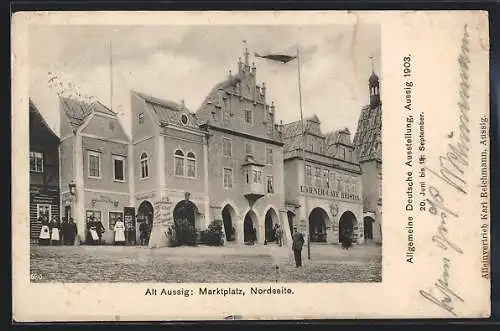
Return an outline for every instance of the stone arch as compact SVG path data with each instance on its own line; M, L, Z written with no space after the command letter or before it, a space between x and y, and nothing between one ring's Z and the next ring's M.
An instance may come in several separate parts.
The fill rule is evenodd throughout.
M234 241L236 240L237 233L236 231L237 223L236 225L237 219L237 213L234 207L229 203L225 204L221 211L222 220L226 239L227 242Z
M250 242L255 242L259 239L258 236L258 218L256 214L253 210L249 210L245 215L243 225L244 241L245 243Z
M180 201L175 205L173 212L173 216L174 222L181 219L186 219L192 226L196 228L196 219L198 212L199 214L198 209L195 203L194 203L190 200L185 199Z
M355 239L355 235L354 231L357 226L357 221L355 216L353 212L346 210L341 216L339 220L339 242L342 243L346 240L350 240L352 243Z
M373 236L374 230L373 228L375 224L375 220L370 216L365 216L363 219L364 231L364 235L365 241L369 240L373 240Z
M272 242L276 240L274 236L274 229L275 225L279 225L279 219L278 215L276 211L273 207L269 207L265 213L264 216L264 221L265 219L264 225L265 231L264 235L265 237L265 241L270 242Z
M328 214L323 208L319 207L314 207L311 211L309 215L309 235L311 242L327 242L327 226L330 221Z

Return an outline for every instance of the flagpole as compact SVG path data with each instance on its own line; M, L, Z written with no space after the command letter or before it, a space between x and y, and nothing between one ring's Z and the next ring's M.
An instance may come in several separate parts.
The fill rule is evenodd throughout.
M304 178L305 182L306 170L305 148L306 146L306 127L303 116L302 98L301 79L301 70L300 55L299 48L297 48L297 60L298 80L299 102L301 123L302 125L302 146L301 151L303 164ZM308 195L304 194L304 212L306 224L307 256L309 260L311 259L310 242L310 236L307 217L308 207L308 201L307 196Z
M110 63L110 108L113 112L113 71L112 52L112 43L111 38L109 43L110 51L109 49Z

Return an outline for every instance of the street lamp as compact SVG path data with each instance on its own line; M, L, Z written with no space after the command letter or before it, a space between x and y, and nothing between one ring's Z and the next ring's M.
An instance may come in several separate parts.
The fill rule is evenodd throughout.
M68 184L70 194L74 196L76 193L76 185L73 180Z

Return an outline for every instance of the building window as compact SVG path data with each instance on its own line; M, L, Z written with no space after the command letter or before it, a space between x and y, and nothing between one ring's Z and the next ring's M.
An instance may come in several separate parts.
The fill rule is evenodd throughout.
M101 163L101 153L89 151L88 154L88 176L91 178L101 178L101 173L100 169Z
M273 163L273 149L271 148L267 148L266 151L266 162L268 165L272 165Z
M180 150L176 150L174 156L175 166L174 164L175 171L175 175L178 176L184 176L184 153Z
M51 205L49 204L37 204L37 219L41 218L39 217L43 217L47 220L50 220L51 218Z
M116 181L125 181L125 171L124 167L125 163L125 158L121 156L119 156L113 155L113 179Z
M99 221L102 222L101 213L101 211L97 210L87 210L86 213L86 222L88 223L90 219L91 216L93 216L95 221Z
M30 158L30 171L33 172L42 173L43 171L43 153L37 152L31 152L31 150L29 154Z
M273 177L272 175L268 175L267 178L267 193L274 193Z
M144 179L149 177L149 159L147 153L143 152L145 153L142 153L140 158L141 172L141 178Z
M193 152L188 152L187 155L187 176L192 178L196 177L196 160L195 156Z
M245 153L246 155L250 155L253 156L253 144L249 142L246 142L245 145Z
M187 125L188 123L188 116L186 114L182 114L181 117L181 122L183 125Z
M223 182L224 188L232 188L233 184L233 176L232 169L230 168L224 168L223 171Z
M305 177L306 185L312 185L312 167L310 165L306 165L305 167L306 175Z
M262 171L257 170L253 170L253 182L256 183L261 184L262 182Z
M233 156L232 155L232 143L231 139L227 138L223 138L223 155L229 157Z
M250 177L251 175L250 170L246 170L245 173L245 180L246 184L249 184L250 182Z
M110 230L114 230L114 227L119 218L120 219L123 221L123 213L121 212L109 212L109 228Z
M321 171L322 173L321 168L317 167L315 169L315 186L320 187L321 187L321 177L322 179Z
M323 175L324 187L329 188L330 188L330 183L329 178L330 180L329 170L327 169L325 169L323 173Z
M248 124L253 124L253 112L250 110L245 110L245 122Z
M140 113L138 116L138 118L139 124L143 124L144 122L144 113Z

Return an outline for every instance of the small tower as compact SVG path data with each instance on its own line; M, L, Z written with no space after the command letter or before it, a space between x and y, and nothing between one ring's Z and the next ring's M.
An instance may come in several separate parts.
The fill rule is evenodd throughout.
M370 59L372 60L372 73L370 77L369 76L369 81L370 103L370 108L374 108L380 105L380 86L379 77L375 74L374 69L373 58L371 55Z

